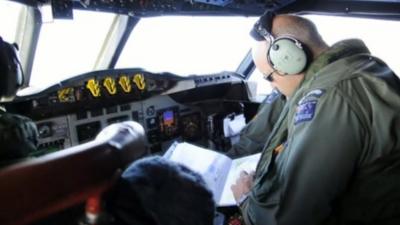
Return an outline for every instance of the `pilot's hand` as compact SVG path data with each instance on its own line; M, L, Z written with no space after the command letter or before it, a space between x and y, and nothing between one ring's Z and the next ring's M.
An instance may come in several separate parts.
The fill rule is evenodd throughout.
M248 173L245 171L241 171L239 178L235 181L237 182L231 186L231 189L233 193L235 200L237 203L241 203L244 196L247 196L248 194L249 193L254 181L254 176L255 172Z

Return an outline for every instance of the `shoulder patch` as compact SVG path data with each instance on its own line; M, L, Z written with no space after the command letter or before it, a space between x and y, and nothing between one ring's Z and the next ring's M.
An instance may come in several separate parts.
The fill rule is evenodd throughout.
M276 100L280 95L280 92L276 89L274 89L266 98L265 102L266 104L270 104Z
M307 94L306 96L318 97L322 96L325 92L325 90L321 89L317 89L313 90L308 93Z
M296 125L302 122L309 121L311 121L312 120L314 116L317 103L317 100L309 100L311 101L306 101L302 103L299 103L299 104L296 109L296 112L294 120L294 124Z
M323 89L315 89L309 92L303 97L302 97L298 103L299 105L304 103L310 100L316 100L322 96L325 92L325 90Z

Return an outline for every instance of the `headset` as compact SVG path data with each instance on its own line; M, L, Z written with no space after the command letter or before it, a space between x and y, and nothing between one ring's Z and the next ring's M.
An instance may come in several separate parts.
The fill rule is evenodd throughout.
M24 81L23 71L18 55L18 46L15 44L10 44L6 42L0 37L0 100L12 99L15 95L18 89L23 85Z
M268 62L274 69L277 72L281 75L291 75L298 74L302 72L306 69L308 65L311 60L311 53L307 47L302 43L295 38L290 36L282 36L275 38L272 34L272 24L275 14L271 11L266 11L259 19L255 24L251 30L250 34L254 39L259 41L266 40L270 40L270 45L267 51L266 58Z

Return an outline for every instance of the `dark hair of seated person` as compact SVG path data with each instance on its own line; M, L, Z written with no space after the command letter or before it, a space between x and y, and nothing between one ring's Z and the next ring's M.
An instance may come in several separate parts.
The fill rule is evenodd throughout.
M116 224L121 225L212 225L215 212L215 203L211 192L200 175L183 165L175 163L159 156L155 156L142 159L137 161L132 164L125 170L120 179L111 192L107 199L107 206L108 210L114 217Z

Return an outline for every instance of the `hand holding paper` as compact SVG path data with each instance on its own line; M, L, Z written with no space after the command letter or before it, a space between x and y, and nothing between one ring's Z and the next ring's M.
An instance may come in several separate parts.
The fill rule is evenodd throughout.
M240 158L233 160L221 153L197 146L184 142L182 143L174 143L165 154L164 157L176 162L181 163L198 172L202 175L208 186L213 192L214 198L219 206L226 206L235 205L235 199L231 187L239 177L241 171L246 171L246 173L250 173L255 170L257 164L261 155L260 153ZM252 183L248 183L246 191L248 192Z
M250 174L243 170L240 172L240 176L237 178L236 183L231 186L231 189L235 199L237 203L243 195L247 195L249 193L252 186L255 172L253 170Z

